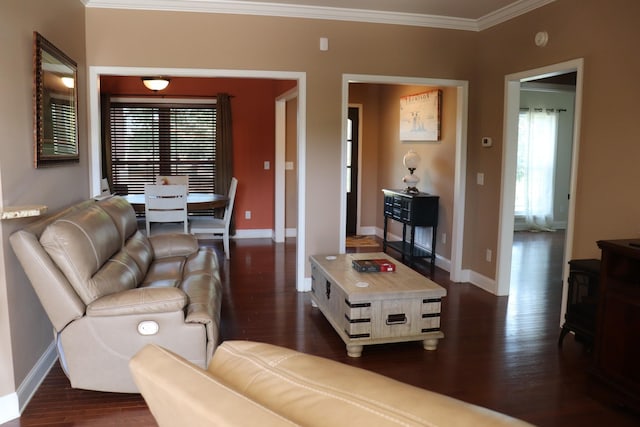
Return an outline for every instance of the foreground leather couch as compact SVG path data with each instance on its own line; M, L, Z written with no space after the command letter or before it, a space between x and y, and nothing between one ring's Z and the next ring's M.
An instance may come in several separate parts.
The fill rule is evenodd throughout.
M217 348L207 370L201 369L169 351L157 346L147 346L131 360L130 367L141 392L159 426L293 426L405 426L528 426L529 424L511 417L439 394L405 384L369 371L272 345L247 341L226 341Z
M128 367L129 359L147 344L154 343L170 349L201 367L208 365L218 340L221 298L221 287L216 254L209 248L200 248L194 236L187 234L156 235L149 238L139 231L134 210L123 198L115 196L101 201L87 200L33 223L10 236L10 242L53 326L60 362L74 388L119 392L138 392Z

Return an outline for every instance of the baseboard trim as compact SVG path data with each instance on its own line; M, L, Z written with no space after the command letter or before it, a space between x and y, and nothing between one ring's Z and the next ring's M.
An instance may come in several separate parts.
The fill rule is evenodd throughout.
M58 357L55 340L53 340L43 354L17 389L17 395L19 403L19 410L21 414L55 363Z
M310 277L305 277L302 289L298 289L299 292L307 292L311 291L312 287L312 278Z
M474 271L468 271L469 282L474 285L492 294L497 296L497 285L495 280L487 277Z
M55 339L50 344L23 381L18 387L16 392L0 397L0 424L19 418L29 402L41 384L44 380L56 361L58 356L56 350Z
M259 238L273 238L274 233L272 229L245 229L241 230L236 230L235 235L231 236L231 239L236 239Z
M20 415L20 410L17 393L15 392L4 396L0 396L0 424L10 421L19 417Z

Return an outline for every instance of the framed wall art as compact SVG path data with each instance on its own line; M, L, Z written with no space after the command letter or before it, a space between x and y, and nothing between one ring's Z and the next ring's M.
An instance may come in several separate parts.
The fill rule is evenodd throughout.
M438 89L412 95L402 96L400 99L400 121L399 132L401 141L439 141L441 130L441 116L442 90Z

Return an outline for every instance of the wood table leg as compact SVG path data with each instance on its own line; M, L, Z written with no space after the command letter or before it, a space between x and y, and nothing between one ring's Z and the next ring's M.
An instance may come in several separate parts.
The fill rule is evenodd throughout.
M426 350L433 351L437 349L437 347L439 339L437 338L430 338L432 339L427 339L423 340L423 348Z
M361 357L362 353L363 347L362 345L347 344L346 347L348 356L356 358L357 357Z

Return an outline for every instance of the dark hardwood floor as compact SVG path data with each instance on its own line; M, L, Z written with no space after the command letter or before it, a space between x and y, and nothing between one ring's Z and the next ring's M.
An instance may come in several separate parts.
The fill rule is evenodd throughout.
M586 370L590 362L590 353L570 336L566 337L562 350L557 345L560 323L562 248L563 233L517 233L514 243L513 284L510 297L496 297L470 284L449 282L447 272L437 269L434 280L446 288L449 295L443 300L442 325L445 337L434 352L424 351L419 343L409 343L366 346L361 358L355 359L347 357L344 344L318 310L311 307L308 294L295 292L295 243L275 244L268 239L232 241L232 260L223 263L221 274L225 291L222 309L222 339L245 339L269 342L374 371L408 383L503 412L541 426L639 426L640 416L619 408L607 406L589 396ZM6 426L151 426L155 424L140 395L104 393L72 389L57 363L18 420L2 424ZM212 242L220 256L222 247Z

